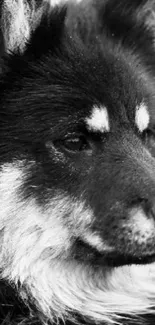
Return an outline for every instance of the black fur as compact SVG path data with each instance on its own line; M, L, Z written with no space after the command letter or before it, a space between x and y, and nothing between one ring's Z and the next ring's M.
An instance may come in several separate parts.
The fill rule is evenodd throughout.
M142 244L131 236L132 230L127 228L130 209L141 206L149 218L155 218L155 181L154 176L155 166L154 117L155 95L155 47L154 43L155 33L152 17L155 1L106 0L104 1L87 1L78 5L70 4L53 9L50 13L49 7L45 5L40 22L27 41L26 48L21 54L19 49L6 53L2 34L0 93L0 168L17 160L23 161L26 174L18 193L24 202L30 198L34 198L40 208L45 208L57 191L64 191L70 197L80 201L81 197L96 216L90 227L91 231L99 233L106 243L115 247L114 253L100 253L77 237L71 249L71 257L80 263L86 263L95 269L104 266L120 266L128 264L147 264L155 261L155 234ZM32 297L28 295L30 302L25 304L22 300L15 284L2 279L0 286L0 320L2 325L51 324L50 320L38 310ZM89 131L84 120L90 116L93 106L105 106L108 110L110 122L110 132L104 133ZM135 110L143 101L148 108L151 117L150 128L140 133L135 123ZM130 316L122 315L121 325L150 325L155 323L155 315L137 315L134 320ZM78 314L75 318L80 323L87 324L97 322ZM73 139L80 136L81 146L75 150L73 143L67 143L68 139ZM58 161L54 157L52 145L59 151ZM66 226L71 226L66 217ZM60 154L65 155L65 163ZM34 160L35 165L28 164Z

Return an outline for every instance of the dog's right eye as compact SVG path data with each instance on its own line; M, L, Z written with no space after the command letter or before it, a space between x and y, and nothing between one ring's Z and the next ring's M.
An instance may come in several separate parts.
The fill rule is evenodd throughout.
M142 140L146 142L146 143L150 141L150 139L155 139L155 130L151 128L146 129L144 132L143 130L142 136Z
M150 129L145 130L142 135L142 139L145 144L151 152L153 155L154 157L155 155L155 130L154 128L150 128Z

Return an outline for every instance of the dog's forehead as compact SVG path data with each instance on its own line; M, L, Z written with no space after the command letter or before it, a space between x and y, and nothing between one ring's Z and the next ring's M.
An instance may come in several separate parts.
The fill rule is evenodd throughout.
M113 110L104 104L95 104L88 108L82 107L78 110L75 109L71 112L64 110L60 120L60 116L57 110L56 114L58 119L57 127L55 127L59 129L63 128L63 132L72 132L76 130L81 130L81 127L87 130L91 133L102 133L100 134L106 133L115 132L117 128L122 129L128 120L127 126L131 125L131 127L137 129L140 134L147 129L152 122L152 115L149 109L149 105L143 101L134 106L131 116L130 115L130 111L127 106L127 108L121 110L113 112ZM123 113L125 109L125 114Z

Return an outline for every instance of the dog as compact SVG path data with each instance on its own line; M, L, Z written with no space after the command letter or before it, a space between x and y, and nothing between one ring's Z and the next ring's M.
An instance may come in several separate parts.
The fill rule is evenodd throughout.
M4 0L1 6L0 97L0 263L1 267L0 298L1 305L0 310L1 324L21 325L40 324L92 324L149 325L155 323L155 123L155 20L154 16L155 2L150 0L98 0L62 1Z

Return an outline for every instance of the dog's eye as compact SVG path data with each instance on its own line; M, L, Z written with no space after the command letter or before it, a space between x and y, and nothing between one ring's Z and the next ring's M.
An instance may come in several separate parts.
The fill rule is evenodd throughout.
M155 154L155 129L148 129L144 131L142 135L142 140L143 140L145 144L154 156Z
M153 129L146 129L142 134L142 140L144 140L147 144L150 140L154 140L155 138L155 130Z
M63 140L59 140L54 142L55 146L60 147L70 152L80 152L84 150L86 150L90 148L89 142L87 140L84 136L81 136L77 137L73 137L67 138Z
M67 150L71 151L76 152L88 149L89 145L87 141L84 136L79 136L81 137L70 138L63 141L63 145Z

